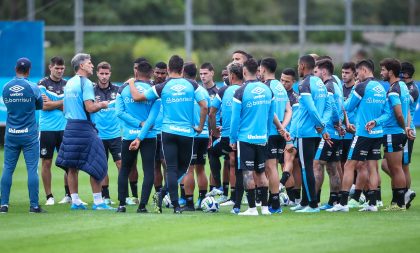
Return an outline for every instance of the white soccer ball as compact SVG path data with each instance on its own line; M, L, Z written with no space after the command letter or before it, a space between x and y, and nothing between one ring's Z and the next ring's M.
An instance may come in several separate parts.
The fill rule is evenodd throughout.
M219 204L212 196L208 196L203 199L201 203L201 207L204 212L218 212L219 208Z
M289 203L289 198L287 194L288 193L283 192L279 194L280 202L281 206L287 206Z
M167 208L173 208L173 207L169 194L168 194L163 198L163 202L162 200L164 206Z

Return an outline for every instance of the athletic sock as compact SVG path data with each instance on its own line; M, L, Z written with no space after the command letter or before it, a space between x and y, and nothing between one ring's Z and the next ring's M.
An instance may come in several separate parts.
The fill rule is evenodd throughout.
M179 184L180 188L180 198L181 198L185 199L186 197L185 191L184 184Z
M272 198L273 196L271 191L269 191L268 200L268 206L271 206L272 204Z
M94 203L95 205L99 205L103 203L102 194L101 192L97 193L93 193L93 197Z
M366 198L367 198L368 192L370 190L363 190L363 193Z
M273 209L278 209L280 208L280 204L279 193L275 193L273 194L272 195L272 200L271 205Z
M109 192L109 186L107 185L103 185L102 188L102 196L107 199L111 198L110 197Z
M162 185L158 185L160 186L155 186L155 192L160 192L162 188Z
M146 204L142 203L140 203L138 209L145 209L146 208Z
M392 196L391 205L393 203L397 203L397 198L396 189L394 188L392 188Z
M340 204L343 206L347 205L348 201L349 192L347 191L340 191L339 194L341 194Z
M246 190L246 195L248 202L249 208L255 208L256 206L255 198L256 196L256 190L254 189L248 189L250 190Z
M359 189L355 189L354 193L351 198L359 202L360 201L360 197L362 192L363 191Z
M54 198L53 195L54 194L48 194L46 197L47 201L49 198Z
M290 173L286 171L282 173L282 178L281 176L280 182L283 186L286 185L287 180L290 178Z
M398 206L401 207L405 206L405 198L404 200L405 194L405 188L397 188L395 189L396 193L396 201Z
M204 199L207 193L207 190L199 190L199 196L200 202Z
M338 193L336 192L330 192L329 201L328 200L328 205L332 206L335 204L333 203L338 203L339 199L338 201Z
M68 185L66 185L64 186L65 190L65 194L66 196L70 196L70 191Z
M377 191L376 189L377 197L377 201L382 201L381 192L381 186L378 186Z
M229 193L229 183L227 182L223 182L223 195L227 197Z
M291 196L295 195L294 194L293 189L293 187L288 187L287 189L286 187L286 192L289 198L289 200L291 200Z
M189 207L194 207L193 195L188 195L184 196L186 197L186 206Z
M134 198L138 198L138 185L137 187L138 181L132 181L131 183L130 181L130 186L132 194L132 195Z
M261 197L262 191L261 187L257 187L256 190L256 197L255 199L256 203L260 203L261 201Z
M235 187L231 187L230 190L230 200L234 202L236 201L236 191Z
M261 202L261 206L268 206L268 187L259 187L261 192L260 200Z
M295 200L297 199L301 199L301 189L300 188L298 189L295 188L294 190L293 188Z
M372 206L376 206L377 198L377 194L375 190L369 190L367 194L367 198L369 201L369 205Z
M317 201L316 199L317 202L315 203L320 203L321 197L321 191L320 189L317 193Z
M72 204L80 205L81 203L81 201L79 197L78 193L73 193L71 194Z

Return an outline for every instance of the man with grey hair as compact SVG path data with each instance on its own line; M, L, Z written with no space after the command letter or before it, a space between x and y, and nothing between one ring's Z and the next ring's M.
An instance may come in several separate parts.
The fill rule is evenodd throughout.
M66 170L68 177L68 181L72 202L71 209L76 210L83 210L87 209L80 200L78 193L78 170L82 170L86 172L90 175L90 182L92 187L94 204L92 206L92 210L116 210L103 202L101 191L101 182L107 174L107 161L104 147L90 118L90 114L108 107L108 101L95 102L94 88L92 82L87 78L93 74L93 66L90 55L82 53L74 55L71 64L77 74L69 80L64 90L64 112L67 123L64 133L63 140L56 161L56 165Z

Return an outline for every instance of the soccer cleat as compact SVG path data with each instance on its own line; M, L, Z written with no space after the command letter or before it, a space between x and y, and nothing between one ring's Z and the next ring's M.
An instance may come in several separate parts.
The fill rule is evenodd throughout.
M180 206L176 206L178 207L174 207L174 214L182 214L182 210Z
M261 214L264 215L271 215L271 211L270 213L268 206L261 206Z
M341 204L337 204L335 205L331 208L326 210L328 212L349 212L349 206L347 205L342 206Z
M187 206L187 205L183 207L182 208L183 213L185 211L190 212L191 211L195 211L197 210L193 207L191 206Z
M55 201L53 197L49 197L46 202L46 203L44 204L49 206L50 205L54 205L55 203Z
M116 211L116 212L121 213L125 213L126 211L126 207L124 206L119 206Z
M230 200L229 200L225 202L220 204L220 206L232 206L236 203L234 201Z
M181 206L185 206L186 204L186 199L185 199L181 197L178 199L179 206L180 205Z
M260 202L256 202L256 205L257 207L261 207L262 205L261 200Z
M206 197L210 196L214 197L215 196L221 195L223 194L223 190L217 189L219 188L214 187L211 191L206 194Z
M59 202L57 203L62 204L66 204L71 203L71 197L67 195L65 196L64 196L62 200Z
M82 204L74 204L74 202L71 206L71 210L87 210L87 207L81 203Z
M411 203L414 199L416 197L416 193L410 189L405 193L405 201L406 209L409 209L411 205Z
M269 207L269 212L272 214L281 214L282 212L282 208L281 207L277 209L273 209L272 207Z
M232 214L239 214L240 213L240 209L238 208L234 208L229 212Z
M0 213L8 213L8 206L6 205L2 205L0 208Z
M351 209L352 208L360 208L360 203L356 200L352 198L352 199L349 200L347 206L349 206L347 207Z
M368 206L364 206L361 210L360 208L359 212L377 212L378 210L377 206L367 205Z
M153 202L154 208L154 212L158 213L162 213L162 202L163 200L160 192L156 192L153 196Z
M95 204L92 205L92 210L103 210L114 211L117 209L115 208L110 206L104 203L102 203L97 205Z
M384 206L382 201L377 201L376 206L379 207L383 207ZM367 202L366 201L366 203L367 203Z
M325 204L318 208L321 210L326 210L334 207L332 206L327 203L328 204Z
M305 208L306 207L299 204L298 204L295 206L290 208L291 211L296 211L301 210Z
M136 212L139 213L148 213L148 210L145 208L138 208Z
M383 211L406 211L406 207L404 206L400 207L396 204L391 204L391 205L384 209Z
M31 206L29 210L29 213L46 213L46 211L39 206L33 207Z
M221 204L226 202L230 200L229 198L228 200L228 197L224 195L223 195L221 196L217 199L217 201L220 205Z
M252 208L248 208L246 211L238 213L238 215L243 216L258 216L259 214L257 209L256 208L256 207Z
M83 205L87 206L88 204L80 199L79 199L82 205Z
M115 202L114 202L109 198L105 198L103 199L105 204L110 205L115 204Z
M320 211L320 209L318 208L313 208L309 206L306 206L306 207L300 210L294 211L297 213L319 213Z
M138 204L138 199L134 197L127 197L126 200L126 204L129 205L138 205L139 203Z

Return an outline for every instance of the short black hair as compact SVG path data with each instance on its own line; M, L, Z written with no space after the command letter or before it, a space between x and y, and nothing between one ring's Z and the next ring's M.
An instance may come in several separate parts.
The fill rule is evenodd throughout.
M253 58L251 58L246 61L245 61L243 66L249 71L251 75L255 75L256 74L258 69L258 65L257 61Z
M260 65L267 69L270 73L274 73L275 72L277 67L277 63L275 59L270 57L262 59Z
M415 72L415 68L414 68L413 64L412 64L409 62L402 62L401 65L401 73L404 74L406 73L410 79L411 77L412 79L412 75L413 76Z
M152 67L150 63L146 61L142 61L138 63L137 68L138 72L143 75L150 76L152 72Z
M401 64L397 59L391 58L385 58L380 62L380 66L383 67L389 71L392 71L395 77L399 77L401 70Z
M232 53L233 54L238 53L244 55L247 59L247 60L252 58L254 57L250 54L249 54L242 50L237 50Z
M293 76L294 79L296 79L296 73L294 69L291 68L287 68L283 70L282 73L282 74L290 76Z
M168 67L169 71L175 73L182 74L182 71L184 63L183 59L179 56L178 55L174 55L170 58L169 62L169 66Z
M200 69L208 69L210 71L214 71L214 68L212 64L208 62L203 63L200 67Z
M243 66L242 64L237 62L233 62L227 66L227 69L229 73L235 75L239 80L243 80Z
M356 65L355 68L358 69L361 67L365 67L371 71L374 72L374 62L370 59L364 59L360 60Z
M65 63L64 59L60 56L56 56L50 59L50 65L52 66L57 65L61 66L66 64Z
M191 62L186 62L183 69L184 77L190 79L195 79L197 74L197 67L195 63Z
M313 70L315 66L315 62L314 58L310 55L304 55L299 58L299 63L303 64L305 65L307 69L312 70Z
M331 76L334 72L334 66L331 60L330 60L326 58L322 59L324 60L320 60L316 62L316 66L320 69L326 69Z
M164 62L159 62L157 63L156 63L155 67L159 69L167 69L167 64Z
M147 59L143 57L141 57L137 58L134 62L134 64L138 64L143 61L147 61Z
M327 59L328 60L332 61L332 57L327 55L323 55L325 56L319 56L316 60L316 61L325 60Z
M351 69L354 74L356 70L355 65L356 67L355 63L350 61L351 62L347 62L343 63L342 68L343 69Z

